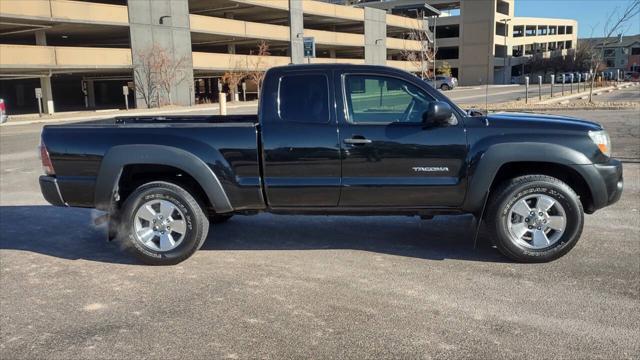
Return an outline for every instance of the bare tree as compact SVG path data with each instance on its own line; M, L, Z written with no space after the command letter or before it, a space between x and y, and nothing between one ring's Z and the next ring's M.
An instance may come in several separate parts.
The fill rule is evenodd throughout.
M435 60L435 52L432 46L433 42L432 35L424 25L424 21L420 15L416 21L418 25L407 34L406 39L418 42L421 48L417 49L413 48L407 50L407 45L401 52L402 57L406 60L412 63L415 67L419 69L419 74L422 79L426 79L429 78L430 66Z
M593 90L596 74L607 66L604 62L604 53L607 46L618 41L616 35L621 34L625 25L633 19L636 15L640 13L640 0L630 0L625 7L621 10L617 8L610 12L605 23L603 31L604 35L601 42L590 42L586 44L583 50L587 53L586 55L589 59L589 66L590 70L593 75L591 79L590 85L589 102L592 102Z
M143 99L148 108L159 106L156 102L159 89L159 85L157 80L158 74L158 63L155 56L156 50L156 46L153 46L145 50L139 51L135 54L134 64L134 86L136 94Z
M177 58L177 59L171 56L163 48L157 53L158 60L157 60L160 65L158 69L158 80L159 86L163 91L166 96L164 100L164 105L173 105L173 89L182 83L187 77L184 68L187 61L186 57Z
M246 65L244 66L237 61L235 61L230 67L231 69L225 72L221 78L221 82L229 87L231 97L231 101L235 101L238 88L238 86L241 82L247 75Z
M253 81L256 84L258 96L259 96L264 78L265 74L264 67L264 56L270 56L269 45L267 41L261 40L263 41L258 42L258 46L256 54L256 59L247 75L249 79ZM249 68L249 66L246 67Z
M144 50L137 52L135 56L134 66L135 92L144 100L148 107L155 107L173 103L173 89L186 79L186 74L183 68L186 64L186 57L176 59L167 52L167 50L156 44Z

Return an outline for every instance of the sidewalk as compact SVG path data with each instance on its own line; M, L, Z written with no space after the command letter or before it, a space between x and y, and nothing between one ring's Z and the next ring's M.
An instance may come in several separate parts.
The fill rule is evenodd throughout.
M81 111L71 112L63 112L52 115L44 115L41 117L37 114L10 115L8 121L0 126L7 126L24 125L38 123L48 123L74 121L85 121L106 119L118 116L141 116L166 115L178 113L203 112L210 112L212 116L219 114L219 108L218 104L204 104L202 105L195 105L190 107L174 106L150 109L112 110ZM227 103L227 109L233 109L247 107L256 107L259 101L246 101L248 102Z

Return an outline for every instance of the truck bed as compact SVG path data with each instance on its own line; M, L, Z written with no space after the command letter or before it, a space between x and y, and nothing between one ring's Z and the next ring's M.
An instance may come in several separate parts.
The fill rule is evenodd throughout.
M121 156L124 160L136 158L142 166L149 158L140 155L141 148L146 149L153 155L160 148L192 154L209 167L217 176L234 208L259 208L264 206L260 186L257 115L232 115L230 116L155 116L121 117L77 123L45 126L42 137L54 166L59 187L64 199L70 206L96 207L95 201L97 181L101 175L103 159L109 157L109 153L123 148L132 149ZM165 157L168 161L175 156L170 154Z

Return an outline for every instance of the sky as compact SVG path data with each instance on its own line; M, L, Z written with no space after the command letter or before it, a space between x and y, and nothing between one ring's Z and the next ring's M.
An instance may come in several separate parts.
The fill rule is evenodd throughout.
M629 2L629 0L515 0L515 16L528 17L566 18L578 20L578 38L590 37L593 29L593 36L598 37L603 36L603 29L608 16L611 12L616 10L616 7L620 12ZM636 15L633 21L628 22L623 29L624 35L633 35L640 34L640 15Z

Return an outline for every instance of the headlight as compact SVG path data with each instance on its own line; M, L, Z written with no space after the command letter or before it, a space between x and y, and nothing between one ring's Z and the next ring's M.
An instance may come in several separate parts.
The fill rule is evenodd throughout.
M591 139L598 147L603 154L609 157L611 156L611 145L610 138L607 132L603 130L599 131L589 131L588 135Z

